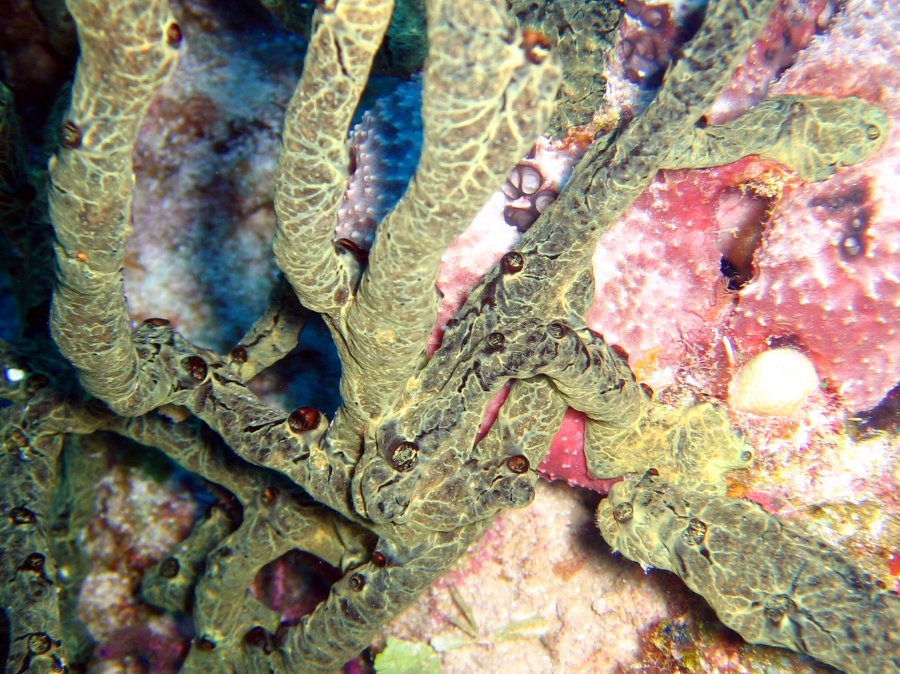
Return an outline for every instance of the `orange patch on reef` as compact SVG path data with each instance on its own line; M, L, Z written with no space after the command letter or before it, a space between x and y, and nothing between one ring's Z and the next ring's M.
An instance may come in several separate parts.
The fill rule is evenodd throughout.
M645 381L649 379L658 368L658 357L661 349L658 346L647 350L631 367L638 381Z
M553 565L553 572L556 577L567 582L582 569L586 562L586 558L582 557L576 557L557 563Z
M891 555L888 561L888 570L892 576L896 576L900 575L900 551L894 551Z

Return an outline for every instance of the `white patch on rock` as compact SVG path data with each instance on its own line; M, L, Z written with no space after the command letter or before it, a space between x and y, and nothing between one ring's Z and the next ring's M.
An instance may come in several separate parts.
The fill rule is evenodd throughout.
M819 385L819 379L815 369L808 357L796 349L788 348L775 348L756 355L740 369L729 385L729 402L733 410L765 416L789 416L796 412Z

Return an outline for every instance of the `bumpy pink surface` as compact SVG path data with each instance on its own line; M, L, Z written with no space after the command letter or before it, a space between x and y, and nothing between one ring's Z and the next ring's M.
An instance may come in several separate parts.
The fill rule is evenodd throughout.
M778 95L858 96L878 105L890 116L889 136L880 151L862 164L840 170L832 179L817 184L799 185L776 206L758 263L759 276L743 290L737 313L728 327L750 351L759 350L767 337L792 334L812 358L821 375L828 378L851 411L873 407L900 380L900 214L895 207L900 197L900 56L897 39L900 28L900 8L893 2L849 6L846 20L838 21L826 40L815 42L771 92ZM838 248L849 227L866 222L864 255L848 260Z
M699 395L725 399L728 382L741 362L776 343L798 347L810 357L834 398L850 412L871 408L897 383L900 352L900 221L888 205L897 202L900 167L900 57L895 36L900 28L900 9L888 2L851 3L834 19L826 34L814 36L833 16L832 2L784 0L709 116L714 122L732 118L767 95L858 96L878 105L891 117L891 133L878 154L818 184L805 184L780 165L753 157L717 169L662 171L648 189L601 239L593 260L598 292L587 322L611 343L624 347L639 378L658 390L687 384ZM510 244L490 233L503 230L496 217L477 222L448 250L438 281L446 300L441 317L449 317L490 263ZM605 481L593 481L584 470L578 417L569 414L540 469L545 476L603 490ZM720 266L725 242L738 230L761 225L763 238L753 258L755 276L738 293L727 292ZM841 254L840 244L849 227L864 220L864 253L853 259ZM796 60L773 85L770 80Z
M548 480L564 480L570 485L591 489L605 495L618 479L593 479L588 474L583 449L585 416L579 412L569 409L564 417L559 430L552 441L546 456L538 468L538 472Z
M807 185L755 158L705 171L662 172L647 191L602 239L594 259L598 295L589 315L590 326L629 351L631 364L655 387L673 383L678 369L688 367L698 351L707 351L725 336L748 358L776 341L787 342L805 351L852 411L872 407L897 383L900 340L896 326L900 320L900 221L887 205L896 201L900 111L897 95L900 65L895 36L900 24L899 11L883 2L875 13L849 7L827 36L818 38L772 88L773 95L859 96L879 105L892 119L892 129L883 149L862 164L840 170L832 179ZM719 240L742 222L757 217L761 206L773 208L764 221L763 241L754 258L756 276L735 297L725 298L719 290ZM854 221L865 223L865 253L853 259L841 254L840 242ZM734 81L753 89L757 78L748 76L760 51L756 46ZM724 104L748 105L753 99L736 96L733 86L718 101L719 116L728 117ZM754 195L768 182L777 182L784 193L770 202ZM721 382L710 382L712 393L721 393ZM762 38L771 42L770 30Z
M595 300L586 318L590 327L604 335L606 342L624 347L639 378L655 389L670 385L695 352L711 350L720 336L736 298L726 292L721 267L720 238L724 230L736 229L743 223L760 219L767 203L752 188L784 173L774 164L746 158L729 166L704 170L663 171L601 240L593 259L596 288Z
M808 47L817 31L827 29L835 14L835 0L781 0L764 29L747 54L743 62L738 68L731 82L720 95L707 116L712 123L720 123L733 118L766 96L773 81L787 68L793 64L798 51Z

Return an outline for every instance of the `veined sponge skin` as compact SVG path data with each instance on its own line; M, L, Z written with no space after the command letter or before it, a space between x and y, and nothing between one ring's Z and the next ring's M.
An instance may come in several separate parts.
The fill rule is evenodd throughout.
M900 669L900 597L877 583L872 577L844 559L840 552L764 511L759 505L748 501L703 495L673 487L650 475L616 484L597 510L597 522L602 534L614 549L643 565L675 572L693 590L705 597L720 619L748 641L801 650L852 674L889 674Z

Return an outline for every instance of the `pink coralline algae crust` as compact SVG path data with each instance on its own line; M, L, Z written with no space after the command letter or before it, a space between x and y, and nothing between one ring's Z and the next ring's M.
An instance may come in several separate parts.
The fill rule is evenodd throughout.
M871 192L867 178L861 171L851 171L825 185L801 186L790 201L779 204L773 213L772 225L759 257L757 277L741 292L741 300L728 327L735 343L748 354L762 349L774 340L791 341L811 357L820 374L832 382L836 392L852 411L873 408L898 380L900 301L900 220L883 207L887 205Z
M569 409L565 414L559 430L553 438L546 456L538 468L538 473L547 480L565 480L569 485L590 489L604 495L618 479L593 479L588 474L583 448L584 442L584 415L579 412Z
M720 168L697 171L663 172L602 240L594 261L598 297L588 317L591 327L625 348L639 377L655 388L674 383L679 369L690 367L698 352L728 354L715 344L727 336L739 357L747 358L777 342L804 350L850 410L870 409L897 383L900 340L896 327L900 320L900 220L887 204L896 199L900 111L897 95L900 65L895 38L900 12L886 5L868 15L852 4L836 19L833 32L815 42L772 90L777 95L859 96L879 105L891 118L890 136L879 152L862 164L839 170L832 179L807 185L770 163L751 158ZM734 297L722 296L717 278L727 236L744 236L755 220L762 225L761 241L753 259L753 277ZM704 393L722 397L720 371L713 378L693 373ZM713 364L733 372L733 362Z
M726 399L728 382L745 360L773 346L797 347L812 360L824 385L824 394L813 397L790 429L773 432L780 441L771 446L772 423L750 415L736 415L735 420L758 450L784 456L799 452L818 456L822 461L806 470L832 474L826 439L839 431L847 414L873 408L900 380L900 273L900 219L895 208L900 162L900 51L896 43L900 9L886 2L849 3L835 18L827 35L817 36L771 89L771 95L858 96L878 105L891 117L890 134L880 151L860 165L839 169L834 178L807 185L778 164L753 157L716 169L664 171L601 240L594 259L597 295L588 317L590 327L627 351L632 369L666 400ZM583 438L570 425L559 432L541 469L545 476L593 488L591 478L576 466ZM748 277L737 292L727 290L729 280L722 274L722 257L739 249L753 254ZM753 91L736 98L734 85L715 106L723 118L732 106L754 103ZM791 481L796 493L815 500L829 480ZM751 85L752 56L772 35L772 26L784 20L776 16L735 81ZM857 479L840 490L851 499L854 485L877 500L880 490ZM816 13L809 4L801 33L807 39ZM876 455L886 460L897 452L889 445L878 448ZM756 499L766 501L765 487L759 486ZM819 22L829 10L822 5Z
M816 41L773 88L774 95L858 96L880 106L890 117L889 135L881 150L863 164L840 170L832 179L816 184L800 185L776 205L757 264L758 276L742 291L740 303L729 328L744 350L754 353L766 339L784 337L796 339L851 411L873 408L900 379L900 214L897 209L900 168L900 48L896 39L900 26L900 7L890 2L849 4L825 40Z
M639 379L657 389L673 383L688 354L711 349L718 338L717 332L730 313L734 298L728 294L722 271L722 229L733 229L735 233L758 222L767 209L769 185L784 180L784 171L774 163L746 159L718 169L663 171L601 240L593 259L597 297L587 316L588 326L604 335L607 342L624 348Z
M598 296L588 318L591 327L626 350L638 378L651 384L663 401L675 404L701 399L727 401L727 385L742 364L762 351L781 345L798 349L812 360L823 385L794 416L767 418L732 411L733 422L756 453L756 462L729 486L731 495L748 497L784 518L800 520L806 529L842 548L887 584L899 587L890 564L897 536L898 438L894 435L857 439L845 433L845 423L856 413L873 408L900 380L900 216L896 209L900 155L900 48L895 38L900 27L900 7L886 2L850 2L836 17L827 34L816 37L771 89L771 95L858 96L878 105L891 119L885 146L863 163L838 170L834 177L816 184L805 183L776 163L750 158L716 169L664 172L602 239L595 258ZM582 441L579 434L559 433L541 470L574 484L593 487L587 474L578 475L571 457ZM749 277L730 292L720 266L721 257L740 250L752 252Z
M706 117L712 123L721 123L732 119L767 96L770 86L795 60L798 52L807 47L815 34L825 31L835 14L835 0L781 0L758 38L748 52L743 62L738 68L731 82L719 96Z
M724 168L700 170L663 171L601 241L593 260L597 299L586 317L590 327L602 333L608 343L623 347L638 378L658 390L687 378L707 396L724 397L728 381L728 369L722 344L722 327L733 310L734 294L728 293L721 269L723 249L718 223L727 217L733 223L757 224L768 207L770 186L788 179L782 167L771 162L745 159ZM583 454L583 418L570 409L539 470L548 479L565 479L570 485L591 488L605 494L613 480L595 480L587 474Z

